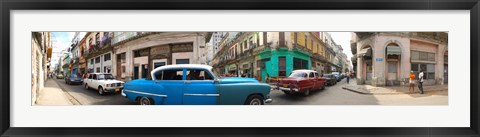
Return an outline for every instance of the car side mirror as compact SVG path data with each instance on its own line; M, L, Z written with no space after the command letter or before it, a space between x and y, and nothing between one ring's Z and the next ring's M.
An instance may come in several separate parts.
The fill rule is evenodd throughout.
M216 78L213 80L214 84L218 84L220 81L220 79Z

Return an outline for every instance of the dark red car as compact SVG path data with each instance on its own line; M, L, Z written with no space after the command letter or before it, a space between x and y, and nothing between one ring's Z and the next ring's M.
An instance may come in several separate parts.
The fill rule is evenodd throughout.
M317 90L324 89L326 84L326 79L321 77L316 71L312 70L294 70L289 77L282 79L278 80L277 85L277 89L281 90L286 94L290 94L299 93L305 96L309 95L311 91L315 91Z

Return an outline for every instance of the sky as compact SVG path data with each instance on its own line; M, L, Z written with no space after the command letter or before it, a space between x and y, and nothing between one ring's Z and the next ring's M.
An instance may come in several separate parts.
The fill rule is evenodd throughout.
M347 55L347 59L349 60L351 60L352 55L353 56L351 51L350 44L351 36L351 32L327 32L331 34L332 38L335 42L337 44L341 45L342 49L343 47L343 52ZM350 65L351 65L351 61L350 61Z
M62 50L66 50L67 48L71 46L72 42L71 42L74 36L75 32L51 32L52 50L52 61L51 65L56 65L58 62L59 57L61 56L60 53ZM85 32L81 32L80 35L85 35Z

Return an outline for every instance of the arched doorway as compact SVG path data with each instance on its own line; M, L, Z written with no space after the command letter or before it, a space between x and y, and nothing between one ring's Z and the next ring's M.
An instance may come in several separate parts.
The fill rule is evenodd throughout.
M372 62L373 54L372 47L370 46L365 46L360 50L358 54L362 61L361 68L362 66L362 72L357 72L360 73L362 75L365 80L365 84L371 84L371 82L373 75L373 60Z
M400 64L401 56L401 49L398 45L394 43L391 43L386 46L385 51L386 64L385 68L386 76L386 85L389 86L393 86L400 85L400 72L401 68Z

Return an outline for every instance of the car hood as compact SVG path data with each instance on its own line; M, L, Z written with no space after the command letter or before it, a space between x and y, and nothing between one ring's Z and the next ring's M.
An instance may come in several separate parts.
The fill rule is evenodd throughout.
M227 78L222 78L218 81L223 84L238 83L259 83L259 81L253 78L240 78L234 77L231 77Z

